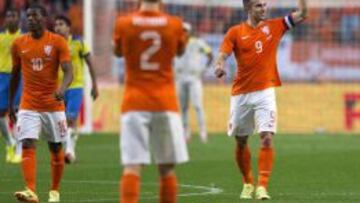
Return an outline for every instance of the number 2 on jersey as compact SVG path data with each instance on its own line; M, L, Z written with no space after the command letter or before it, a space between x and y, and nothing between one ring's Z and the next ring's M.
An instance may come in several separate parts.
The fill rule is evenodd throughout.
M140 34L140 39L143 41L152 40L152 45L141 54L140 59L140 66L141 70L150 71L154 71L159 70L160 66L160 64L155 62L151 62L149 61L153 55L154 55L160 50L161 46L161 37L159 33L155 31L145 31Z

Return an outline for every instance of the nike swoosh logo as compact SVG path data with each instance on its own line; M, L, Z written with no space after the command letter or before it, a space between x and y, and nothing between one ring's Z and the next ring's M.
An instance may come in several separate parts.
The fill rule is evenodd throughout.
M28 52L29 52L29 50L25 50L20 52L23 54L24 54Z
M249 38L249 36L246 36L242 37L242 40L245 40Z
M272 35L271 35L266 38L268 40L272 39Z

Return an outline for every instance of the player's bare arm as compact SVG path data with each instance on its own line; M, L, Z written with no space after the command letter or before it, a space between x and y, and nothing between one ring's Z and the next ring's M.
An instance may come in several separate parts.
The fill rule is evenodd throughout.
M213 57L214 58L212 53L210 52L206 54L207 58L207 67L210 67L213 61Z
M292 17L295 24L297 24L301 22L306 19L308 13L307 0L298 0L298 9L294 12L292 13Z
M64 94L66 90L70 85L73 79L73 73L72 66L70 62L64 62L61 64L61 68L64 74L63 80L61 85L60 87L55 94L55 98L58 100L63 100L64 96Z
M217 78L221 78L226 75L225 64L225 62L228 57L228 55L226 53L220 52L217 58L216 57L215 66L215 74Z
M113 49L114 55L118 57L122 57L123 55L121 48L121 44L118 42L114 42L113 45Z
M185 52L186 48L186 44L188 43L186 43L179 45L179 46L177 50L177 56L182 56Z
M15 123L17 119L16 116L16 109L13 108L14 99L16 94L19 84L21 72L21 65L14 65L12 69L11 76L9 94L9 100L8 107L9 117L11 121Z
M88 67L90 75L92 82L91 97L92 95L93 100L96 100L99 95L97 83L96 76L93 64L91 58L90 54L89 56L88 54L85 58L86 63Z

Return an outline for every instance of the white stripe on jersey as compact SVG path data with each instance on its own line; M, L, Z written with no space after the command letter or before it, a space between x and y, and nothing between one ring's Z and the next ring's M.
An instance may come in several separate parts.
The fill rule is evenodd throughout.
M293 26L291 21L290 16L286 16L284 19L286 24L288 28L289 29L291 29L295 26Z

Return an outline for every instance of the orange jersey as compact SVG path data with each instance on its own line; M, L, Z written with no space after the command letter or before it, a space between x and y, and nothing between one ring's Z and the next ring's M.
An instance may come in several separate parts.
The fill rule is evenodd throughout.
M172 67L173 60L179 48L185 46L185 39L182 27L182 19L159 12L151 12L145 11L118 18L115 27L113 37L115 45L121 49L120 52L124 55L126 67L125 74L125 90L122 105L122 112L133 111L178 111L178 106L174 82L173 68Z
M293 25L291 17L288 16L284 18L279 18L263 21L255 28L251 27L248 23L245 22L239 25L230 28L225 37L220 49L221 52L231 55L233 51L237 61L238 68L236 77L234 78L232 90L232 95L242 94L262 90L271 87L281 86L281 83L277 68L276 58L277 52L277 48L284 33Z
M69 48L65 39L60 36L47 31L44 34L40 39L34 39L29 33L18 38L12 45L12 58L14 66L20 65L23 82L23 91L21 100L20 109L43 112L64 111L64 103L56 100L54 94L58 87L58 74L60 63L65 62L69 62L71 61Z

